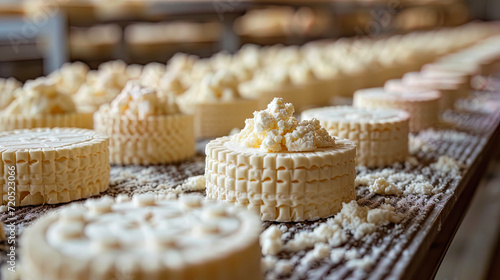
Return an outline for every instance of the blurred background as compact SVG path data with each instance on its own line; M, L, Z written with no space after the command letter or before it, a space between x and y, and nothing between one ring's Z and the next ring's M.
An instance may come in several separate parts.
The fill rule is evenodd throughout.
M282 44L286 45L295 44L301 45L312 40L359 36L379 37L418 30L426 30L447 26L456 26L475 19L484 20L500 19L500 0L429 0L291 1L278 0L272 1L214 0L209 1L133 0L109 1L87 0L0 0L0 77L14 77L22 81L50 73L68 61L83 61L93 68L105 61L121 59L128 63L166 62L173 54L180 51L206 57L222 50L233 52L248 42L260 45Z

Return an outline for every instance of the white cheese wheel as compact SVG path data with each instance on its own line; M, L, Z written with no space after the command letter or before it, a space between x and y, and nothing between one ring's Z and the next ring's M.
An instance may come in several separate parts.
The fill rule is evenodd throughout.
M168 200L145 194L128 199L121 197L115 201L107 196L94 200L88 200L83 204L75 204L65 207L51 215L44 216L26 230L21 239L23 276L25 280L49 279L54 280L81 280L148 279L203 279L261 279L259 237L261 226L259 219L251 212L218 202L202 200L202 196L187 195L177 200Z
M91 130L72 128L37 128L39 129L6 131L0 133L0 152L2 159L0 163L0 184L4 187L2 191L2 204L7 204L12 200L16 206L63 203L89 197L100 193L108 188L110 167L109 162L108 139L105 135ZM9 195L14 189L10 189L12 172L15 173L15 201Z
M25 129L45 127L51 128L58 127L72 127L92 129L93 127L92 113L69 113L67 114L39 115L30 116L24 115L10 115L0 114L0 130L6 130Z
M301 119L310 119L314 118L319 120L321 124L331 135L349 139L356 143L357 150L356 152L357 156L356 161L358 165L364 165L370 167L380 167L392 164L404 160L408 154L409 114L404 111L386 108L376 109L370 109L358 108L347 106L333 106L307 110L301 113Z
M331 216L340 211L343 202L348 202L356 198L354 183L356 175L355 166L356 148L354 143L348 140L337 138L335 146L331 148L321 148L311 152L291 152L269 153L256 148L243 147L237 142L231 141L230 137L223 137L210 141L206 147L206 167L205 172L207 198L216 199L245 207L260 215L262 220L287 222L294 221L314 220Z
M258 101L250 99L236 99L231 101L217 102L197 103L181 106L181 110L194 115L194 128L196 138L214 138L228 135L233 128L242 128L247 118L252 118L253 112L258 110Z
M109 136L109 152L110 162L114 164L154 164L169 163L184 160L194 155L195 151L195 142L193 126L193 116L184 114L160 115L154 115L150 116L145 119L140 119L127 116L111 114L107 106L103 106L94 115L95 130L104 133Z
M408 92L388 92L381 88L373 88L369 89L359 90L354 94L354 100L353 104L355 107L366 108L391 108L403 110L410 114L409 127L410 132L417 132L434 126L438 123L440 94L436 91Z

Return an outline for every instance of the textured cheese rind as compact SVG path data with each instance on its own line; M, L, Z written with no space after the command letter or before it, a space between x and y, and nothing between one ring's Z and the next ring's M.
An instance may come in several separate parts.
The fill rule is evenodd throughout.
M356 143L357 164L372 167L379 167L393 164L393 163L404 160L408 155L408 144L409 114L400 110L386 109L366 109L347 106L333 106L307 110L301 114L301 119L310 119L315 118L319 120L321 124L331 135L349 139Z
M0 130L5 130L26 129L48 127L46 128L65 127L72 127L92 129L93 127L93 119L91 113L71 113L67 114L59 114L35 116L19 115L0 115Z
M193 124L193 116L184 114L162 115L154 115L144 119L131 118L109 113L109 107L104 105L94 115L95 130L102 132L109 136L109 154L110 162L114 164L155 164L177 162L188 158L194 155L195 151L195 142Z
M301 152L267 153L255 148L242 147L239 143L231 141L229 137L223 137L210 141L206 147L206 166L205 173L207 198L216 199L245 207L260 215L261 220L289 222L294 221L315 220L333 215L341 209L343 202L348 202L355 198L354 180L356 176L355 165L356 148L354 143L348 140L336 138L336 146L329 148L324 148L311 152Z
M2 199L2 204L7 204L9 200L8 192L13 190L8 188L10 166L14 166L17 178L15 206L63 203L89 197L100 193L108 188L110 166L109 163L108 138L104 135L91 130L72 128L37 128L39 129L9 131L0 133L0 153L2 159L0 163L0 183L3 187L1 191Z
M189 104L189 108L183 107L181 106L181 110L193 114L194 120L194 129L196 138L211 138L224 136L228 135L233 128L243 128L246 119L252 117L253 112L259 109L257 100L245 99L235 99L235 100L224 102L217 102L197 103Z
M403 110L410 114L409 127L410 132L417 132L434 126L438 123L439 109L439 103L441 96L437 91L428 91L416 93L388 92L381 88L372 88L370 89L359 90L355 92L353 104L355 107L366 108L391 108Z
M218 202L192 199L180 200L164 200L152 197L134 197L131 201L119 202L107 197L97 200L88 201L83 205L65 207L55 213L43 217L25 231L21 239L23 275L25 280L49 279L54 280L88 280L143 279L176 279L180 280L197 279L201 280L222 279L261 280L259 235L261 231L261 222L253 213Z

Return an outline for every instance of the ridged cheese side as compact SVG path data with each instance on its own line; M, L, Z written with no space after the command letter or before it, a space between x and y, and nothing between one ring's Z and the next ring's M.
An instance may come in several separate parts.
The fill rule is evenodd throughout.
M310 119L315 118L319 120L321 124L331 135L349 139L356 143L357 150L356 152L357 156L356 160L358 165L364 165L370 167L379 167L393 164L393 163L404 160L408 155L408 146L409 114L403 111L390 109L365 109L346 106L333 106L307 110L301 114L301 119Z
M59 114L35 116L17 115L0 115L0 130L4 130L27 129L45 127L51 128L60 127L72 127L92 129L93 125L92 114L86 113L70 113L66 114Z
M0 171L0 184L5 187L1 190L2 198L2 204L7 204L10 200L9 193L14 189L8 189L9 183L9 172L14 165L17 179L15 181L15 206L65 203L71 201L89 197L100 193L108 188L110 166L108 159L108 138L102 134L91 130L70 128L56 128L51 129L16 130L0 133L0 148L1 152Z
M355 166L356 149L353 142L343 139L336 139L336 145L332 148L319 149L313 152L301 152L267 153L254 148L246 148L235 142L231 141L229 137L222 137L208 143L206 147L206 166L205 175L207 183L206 187L207 197L228 202L245 207L260 215L262 220L288 222L292 221L315 220L333 215L341 209L343 202L348 202L355 198L354 180L356 175Z
M409 128L410 132L416 132L433 127L438 124L439 108L439 104L441 96L437 91L430 91L414 93L402 93L388 92L381 88L372 88L370 89L358 90L354 95L354 100L353 104L355 107L366 108L391 108L403 110L410 114Z
M195 151L195 141L193 127L193 116L184 114L162 115L156 115L143 119L131 118L124 116L111 114L104 106L99 111L94 114L95 131L96 130L109 136L109 154L110 162L114 164L155 164L177 162L188 158L194 155Z

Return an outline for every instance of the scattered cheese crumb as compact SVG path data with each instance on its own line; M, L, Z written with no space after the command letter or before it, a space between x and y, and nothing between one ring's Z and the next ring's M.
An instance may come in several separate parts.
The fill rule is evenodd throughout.
M373 193L384 195L400 195L403 193L402 192L398 187L391 183L386 181L384 178L379 177L371 186L370 184L369 190Z
M407 186L404 193L407 194L415 194L432 195L435 191L434 187L429 183L428 182L424 182L422 183L413 183Z
M365 270L365 271L372 267L374 262L373 259L368 256L366 256L360 259L355 259L349 260L346 264L347 267L352 269L356 269L354 268Z
M280 260L275 263L276 268L276 272L280 274L281 275L287 275L291 274L294 268L294 266L292 262L288 260Z
M460 165L457 161L450 157L446 156L440 156L437 162L430 165L431 168L437 171L440 171L446 173L458 173L460 170Z
M281 239L282 232L281 231L276 225L272 225L267 229L260 235L260 241L262 249L262 254L265 255L276 255L281 251L283 246L283 242Z
M278 260L275 256L270 256L268 255L261 259L261 268L263 272L266 272L274 268Z
M181 185L181 189L187 191L200 191L205 190L206 180L205 176L203 175L198 175L200 176L196 176L190 177L184 181L185 182Z
M344 203L341 211L332 218L328 219L326 222L315 228L313 232L300 232L292 239L285 244L284 249L291 252L295 252L316 246L321 243L327 243L331 246L339 246L347 241L350 232L357 241L368 235L376 231L379 226L386 225L390 223L398 223L402 220L403 216L394 212L394 207L384 204L376 209L370 209L367 207L359 206L357 202L353 200L349 203Z

